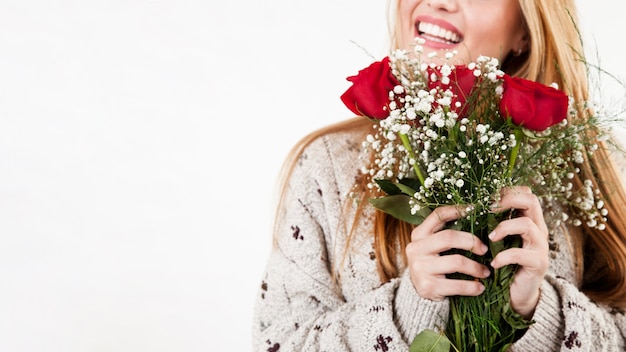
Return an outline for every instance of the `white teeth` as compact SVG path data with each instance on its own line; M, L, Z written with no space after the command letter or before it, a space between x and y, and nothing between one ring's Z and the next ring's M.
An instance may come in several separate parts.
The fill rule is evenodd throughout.
M418 31L422 33L430 36L435 37L448 41L456 43L460 42L460 38L457 34L443 28L435 24L424 22L420 22L418 26Z

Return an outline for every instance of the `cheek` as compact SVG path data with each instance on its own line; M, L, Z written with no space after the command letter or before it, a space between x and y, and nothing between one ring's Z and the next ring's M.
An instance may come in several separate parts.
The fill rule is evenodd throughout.
M505 56L517 45L516 43L523 35L521 15L516 1L512 3L512 5L494 9L489 15L477 16L474 18L481 18L483 21L477 21L473 24L482 32L480 35L487 40L485 42L491 44L489 45L492 56Z
M407 13L405 12L411 13L419 4L425 0L398 0L397 7L402 12Z
M506 24L502 21L481 21L473 23L473 27L475 30L473 38L480 52L480 55L485 55L502 59L511 51L515 35L515 29L508 23ZM501 17L490 17L493 18L503 18Z
M413 15L417 6L423 1L419 0L399 0L397 11L397 19L396 17L397 24L396 28L399 28L399 33L395 33L398 37L399 43L403 45L406 48L408 44L412 43L414 35Z

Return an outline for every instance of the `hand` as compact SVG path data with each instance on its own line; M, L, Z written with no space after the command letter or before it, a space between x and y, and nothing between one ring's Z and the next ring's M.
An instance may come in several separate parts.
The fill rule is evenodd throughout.
M459 254L441 256L440 253L444 252L453 248L467 250L479 255L484 255L489 248L476 236L467 232L445 229L446 223L462 217L465 208L460 206L443 206L436 209L418 226L412 231L411 242L405 247L408 261L408 268L413 285L420 296L432 300L439 301L448 296L456 295L473 296L478 296L484 291L484 287L480 281L447 279L445 274L462 273L478 278L487 278L490 274L490 270L486 266Z
M509 220L502 221L488 237L493 241L499 241L510 234L520 234L522 239L522 247L508 249L501 252L493 259L491 266L496 269L511 264L518 264L519 266L510 289L510 296L512 309L528 319L533 314L539 299L541 283L548 269L549 261L548 230L543 217L542 209L537 198L528 187L514 187L505 189L501 193L501 199L494 208L495 212L505 211L509 209L516 209L520 216Z

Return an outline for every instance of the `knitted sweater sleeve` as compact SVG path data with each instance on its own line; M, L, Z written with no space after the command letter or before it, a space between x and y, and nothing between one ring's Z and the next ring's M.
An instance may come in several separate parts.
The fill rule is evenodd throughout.
M599 305L593 302L574 285L563 278L551 276L547 276L542 286L541 297L533 318L535 322L528 330L523 337L514 344L510 351L514 352L531 351L615 351L625 351L626 323L626 317L624 313L608 307Z
M253 324L253 351L408 351L408 345L419 331L430 328L442 327L448 314L448 301L435 302L418 297L407 275L374 288L346 295L345 290L332 274L332 257L335 250L335 230L340 219L342 202L340 182L335 175L347 172L337 165L327 140L323 138L312 143L300 157L287 185L286 197L282 205L283 214L278 222L273 246L256 300Z

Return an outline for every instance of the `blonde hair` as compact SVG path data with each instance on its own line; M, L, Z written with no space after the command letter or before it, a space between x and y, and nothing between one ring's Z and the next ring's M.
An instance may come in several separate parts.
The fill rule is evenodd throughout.
M547 84L557 83L559 87L578 101L587 101L589 93L587 66L585 60L574 0L519 0L521 12L524 18L528 39L528 50L522 56L503 60L503 68L507 73ZM582 225L583 238L572 236L571 240L579 270L579 277L590 278L589 271L599 266L603 269L594 273L592 281L584 282L582 289L591 299L617 307L626 308L626 213L625 208L626 196L618 174L609 159L608 145L602 144L593 154L593 158L588 158L575 181L575 187L582 187L583 180L591 180L605 198L605 207L609 211L607 228L602 231ZM380 279L385 282L399 275L399 266L396 260L400 255L407 262L403 249L410 241L412 227L376 210L374 222L374 246ZM366 129L365 118L356 118L312 133L293 149L290 162L285 165L285 176L289 173L297 156L306 144L323 134L344 129ZM388 9L390 37L392 49L401 47L402 38L398 38L400 22L396 19L400 0L390 2ZM367 190L365 179L357 181L363 190L361 196L363 201L357 202L356 215L361 216L368 198L376 195ZM578 118L586 118L582 110Z
M601 143L601 147L585 162L576 180L577 187L581 187L584 180L590 180L605 198L606 208L609 212L607 228L603 231L583 225L586 243L574 242L580 269L585 271L600 264L604 267L601 272L594 276L593 281L584 282L583 290L593 299L618 307L626 307L626 212L624 208L626 197L619 175L610 160L610 152L606 143ZM578 19L574 0L520 0L520 6L526 20L530 41L529 58L520 73L525 77L546 84L555 82L567 93L580 102L589 100L589 74L580 32L577 26ZM581 111L577 118L585 118L585 112ZM596 263L583 263L585 259L596 261Z

